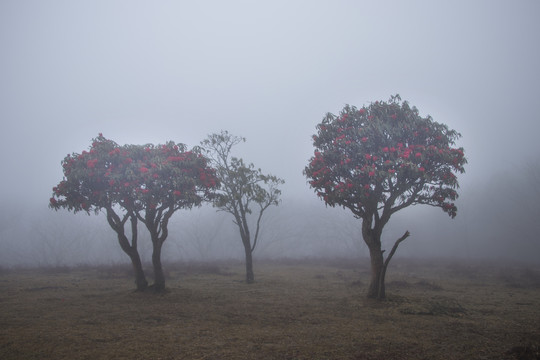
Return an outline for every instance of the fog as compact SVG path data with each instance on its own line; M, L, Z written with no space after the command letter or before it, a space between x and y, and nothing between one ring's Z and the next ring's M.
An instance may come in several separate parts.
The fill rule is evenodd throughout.
M2 168L0 179L0 266L37 265L65 265L128 262L103 215L91 216L47 209L52 189L63 177L60 162L67 153L84 151L99 132L120 144L163 143L171 139L194 147L210 133L225 130L248 139L236 148L236 155L285 180L281 206L269 209L264 219L260 242L254 254L256 258L344 256L367 256L360 232L360 223L347 210L326 208L309 187L302 172L313 152L311 137L326 112L338 113L345 104L360 106L398 93L424 114L459 131L468 162L465 174L459 176L458 216L453 221L437 207L409 207L392 217L383 235L386 248L407 229L413 235L401 245L395 257L447 257L538 262L540 206L538 148L540 82L539 1L325 1L211 1L191 2L8 0L0 2L0 152ZM242 259L243 249L231 218L208 207L175 213L163 251L165 261ZM150 243L144 234L140 244L143 260L149 260Z

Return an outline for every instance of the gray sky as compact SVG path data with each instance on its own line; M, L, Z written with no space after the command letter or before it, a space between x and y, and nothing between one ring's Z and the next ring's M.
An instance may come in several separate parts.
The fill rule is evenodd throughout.
M530 161L538 157L540 74L540 2L534 0L504 1L299 1L102 1L4 0L0 2L0 79L1 159L3 167L0 190L3 199L18 198L45 209L53 187L62 177L60 162L67 153L84 151L99 132L119 143L161 143L170 140L196 145L209 133L226 129L249 140L237 153L264 170L286 179L285 195L312 194L301 172L312 153L311 136L326 112L338 112L346 103L358 106L398 93L422 112L460 132L469 162L466 174L460 178L464 190L472 189L502 171L512 171L524 160Z

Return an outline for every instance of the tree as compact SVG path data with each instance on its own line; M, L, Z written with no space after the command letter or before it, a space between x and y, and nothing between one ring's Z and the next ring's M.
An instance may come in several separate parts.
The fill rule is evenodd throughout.
M139 219L146 227L150 233L153 248L152 257L154 272L154 290L161 291L165 289L165 280L161 262L161 249L168 236L168 228L169 220L175 212L181 209L190 209L195 206L200 206L203 202L211 199L213 195L213 190L218 187L219 183L215 175L215 170L208 166L208 159L201 154L199 148L195 148L190 151L186 151L186 145L170 142L166 144L155 147L151 145L137 146L129 146L129 153L133 156L134 174L131 185L134 202L125 206L131 206Z
M314 154L304 172L316 194L329 206L338 206L349 209L355 217L362 220L362 236L369 249L371 262L371 281L368 291L368 297L381 299L385 298L385 276L387 267L399 244L409 236L408 230L396 242L385 260L381 244L382 230L393 214L411 205L424 204L440 208L452 218L456 216L457 209L453 201L458 197L456 190L459 186L456 173L463 173L466 162L463 149L454 147L456 140L462 135L444 125L436 122L429 116L421 117L418 110L396 95L387 102L376 102L358 109L353 106L346 105L338 116L329 113L317 127L319 133L313 136Z
M161 263L161 252L162 246L168 235L168 222L174 212L180 209L193 207L210 198L212 189L218 186L213 169L207 166L207 159L196 149L187 152L185 145L169 142L163 145L128 145L120 146L99 134L88 151L67 155L63 161L64 179L53 190L53 195L50 200L50 207L56 209L65 208L76 213L82 210L88 214L105 211L109 225L117 233L120 246L130 258L134 267L137 287L138 291L146 289L147 285L137 248L138 230L138 221L142 221L150 233L153 246L152 261L154 269L154 288L158 291L165 289L165 281ZM128 240L124 226L129 219L131 226L131 241Z
M137 290L142 291L146 289L148 284L142 267L141 260L137 247L138 235L136 214L128 207L122 206L130 196L131 189L127 186L122 186L122 179L127 179L129 167L127 163L127 153L122 157L120 148L114 141L106 139L100 134L98 138L94 139L90 151L84 151L80 154L76 153L68 154L62 162L64 178L58 185L53 188L53 195L50 199L50 207L56 210L64 208L75 213L82 211L89 214L93 211L96 215L101 211L105 212L109 224L116 233L121 248L129 256L133 266ZM127 237L125 226L129 219L131 226L131 241Z
M231 153L232 147L240 143L245 142L245 138L232 135L223 130L220 134L211 134L202 143L217 172L217 176L220 180L221 186L214 200L214 206L223 211L232 214L234 218L233 222L238 227L245 253L246 277L246 283L254 283L254 278L252 254L256 247L260 232L261 220L266 209L272 205L279 205L281 192L277 187L285 181L275 176L262 174L261 169L256 169L252 163L246 165L241 158L233 157ZM255 230L253 238L250 231L249 215L253 213L252 204L257 204Z

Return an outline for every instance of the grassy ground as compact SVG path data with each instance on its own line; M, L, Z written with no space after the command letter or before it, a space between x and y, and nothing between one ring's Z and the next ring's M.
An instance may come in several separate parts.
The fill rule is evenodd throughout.
M168 291L164 294L136 293L127 267L3 271L0 275L0 359L360 359L540 359L540 270L535 268L484 264L435 262L401 262L397 259L390 265L387 283L388 300L383 302L370 301L364 297L370 273L366 263L357 265L349 261L327 262L256 263L256 283L248 286L243 281L242 264L168 266Z

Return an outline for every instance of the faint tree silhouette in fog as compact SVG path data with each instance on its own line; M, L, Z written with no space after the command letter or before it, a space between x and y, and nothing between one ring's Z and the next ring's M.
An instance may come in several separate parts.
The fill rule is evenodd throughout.
M452 217L456 216L457 208L453 202L457 197L458 180L455 173L463 173L466 162L462 148L453 147L460 134L444 125L433 121L430 116L420 117L418 110L396 95L387 102L378 101L362 108L346 105L338 116L329 113L317 127L319 133L313 136L314 154L304 172L317 195L329 206L340 206L351 210L355 217L362 220L362 236L370 251L372 274L367 297L385 299L385 275L387 267L399 244L409 236L408 230L398 239L385 260L381 243L381 235L384 227L394 213L412 205L422 204L438 207Z
M217 172L221 185L214 200L214 206L221 210L233 215L235 224L239 230L245 253L246 269L246 283L252 283L254 279L252 254L257 244L260 232L261 221L264 211L271 205L278 205L281 192L277 187L285 182L274 175L264 175L260 169L256 169L252 163L246 165L241 158L232 156L231 151L234 146L245 141L245 138L232 135L223 130L220 134L211 134L202 143ZM249 216L253 212L252 205L257 205L256 213L255 234L251 235Z

